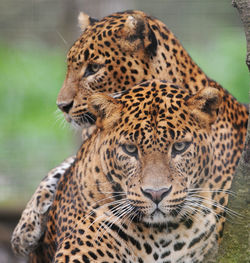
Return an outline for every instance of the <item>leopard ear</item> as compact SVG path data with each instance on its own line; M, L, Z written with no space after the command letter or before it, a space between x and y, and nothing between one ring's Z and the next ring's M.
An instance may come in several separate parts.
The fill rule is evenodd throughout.
M82 12L80 12L78 18L78 22L79 26L81 29L81 31L83 31L88 27L86 26L92 25L99 20L92 18L88 15Z
M122 45L126 50L130 50L133 51L140 48L144 48L144 49L148 54L149 55L156 55L157 48L158 44L156 37L153 31L149 25L147 21L147 16L139 13L137 14L133 14L128 16L123 26L116 34L122 38Z
M218 113L218 110L222 101L222 96L219 90L219 89L212 87L205 87L196 94L188 99L187 103L191 109L191 114L200 122L203 127L207 127L212 125L215 121L217 117Z
M88 106L91 113L95 115L97 119L96 122L96 126L101 129L108 129L114 127L121 115L122 105L115 99L103 93L98 93L91 95L88 100Z

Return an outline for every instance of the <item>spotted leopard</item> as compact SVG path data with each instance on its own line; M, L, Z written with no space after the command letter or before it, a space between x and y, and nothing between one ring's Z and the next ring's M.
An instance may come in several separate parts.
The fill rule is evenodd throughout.
M67 55L68 66L66 78L57 100L58 107L63 111L66 119L74 126L82 128L84 132L91 133L94 128L95 116L88 111L87 98L92 94L98 92L108 92L114 97L119 96L130 87L149 79L165 79L186 89L192 94L209 85L220 86L209 79L190 57L171 31L160 21L140 11L128 11L110 15L99 21L81 13L79 17L79 22L83 32L81 36L72 47ZM34 197L24 211L20 221L15 230L12 239L12 246L17 253L28 254L32 251L44 232L43 224L37 222L46 222L46 218L48 206L41 210L42 212L34 213L33 211L41 211L36 207L43 205L35 200L41 199L42 191L47 192L47 185L55 183L55 178L49 173L39 187L39 191L35 193ZM228 105L228 119L235 115L241 119L234 105L236 101L232 99ZM227 145L219 142L218 151L224 149ZM50 194L47 203L53 202L54 195ZM224 125L222 129L226 133L230 132L228 127ZM232 150L237 146L232 140ZM34 222L31 228L29 222Z
M102 93L90 96L89 109L97 118L97 128L89 139L84 142L77 154L75 162L60 180L55 199L50 210L45 234L38 248L30 257L31 262L53 262L57 263L68 262L107 262L111 263L118 262L199 263L204 262L204 257L216 248L221 237L228 196L227 192L231 186L232 175L241 152L246 130L247 116L245 108L236 102L234 106L242 119L228 119L228 105L233 98L221 88L213 87L205 87L192 96L188 91L176 85L157 80L153 80L134 87L118 99L114 99ZM226 146L220 151L222 144Z

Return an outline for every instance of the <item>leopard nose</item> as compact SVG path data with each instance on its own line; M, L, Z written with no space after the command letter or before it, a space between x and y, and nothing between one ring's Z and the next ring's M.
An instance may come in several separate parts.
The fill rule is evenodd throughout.
M69 112L73 105L73 100L68 102L57 103L57 105L60 110L65 113L69 113Z
M156 204L160 203L171 191L172 190L172 186L168 187L170 188L163 188L158 190L152 189L145 189L141 188L141 190L144 195L145 196L151 200Z

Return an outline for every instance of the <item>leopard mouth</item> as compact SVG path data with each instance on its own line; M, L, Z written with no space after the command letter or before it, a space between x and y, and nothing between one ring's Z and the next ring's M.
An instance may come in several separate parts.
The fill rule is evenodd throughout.
M158 216L164 216L165 218L166 215L162 210L157 207L153 212L153 214L152 212L150 216L153 217L151 218Z
M182 210L183 204L180 204L167 210L163 210L157 206L154 210L154 211L149 214L146 213L137 208L138 214L139 216L135 218L138 221L143 222L147 224L152 226L157 225L165 225L167 221L180 222L178 221L182 220Z
M66 121L70 123L73 127L78 128L83 128L88 127L95 124L96 120L96 116L89 112L86 112L86 113L79 115L73 117L68 114L65 114L65 117Z

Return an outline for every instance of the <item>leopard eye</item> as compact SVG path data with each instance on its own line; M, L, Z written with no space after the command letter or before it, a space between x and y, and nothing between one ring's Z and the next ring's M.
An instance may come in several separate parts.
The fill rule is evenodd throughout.
M95 73L99 70L100 66L99 64L91 64L89 65L91 70L92 71Z
M177 142L173 144L172 149L172 156L176 156L175 155L183 153L186 149L190 146L191 142Z
M177 151L181 151L185 149L186 145L186 143L184 142L176 142L178 143L174 143L173 148Z
M138 154L138 150L136 146L132 144L125 144L121 146L123 147L122 148L125 153L132 156L136 157Z
M88 65L83 76L83 78L87 77L96 73L102 66L102 65L95 63L90 63L92 64L88 64Z

